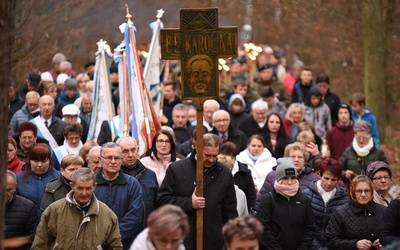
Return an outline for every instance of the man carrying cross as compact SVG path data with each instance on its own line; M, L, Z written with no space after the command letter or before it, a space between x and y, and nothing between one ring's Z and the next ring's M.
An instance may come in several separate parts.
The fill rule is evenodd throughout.
M182 67L182 99L189 99L197 103L197 137L196 152L192 152L192 157L175 164L171 164L167 171L170 169L169 178L163 183L158 201L160 205L167 203L181 205L190 217L191 231L185 242L187 249L221 249L223 245L221 232L222 224L230 218L237 216L235 208L236 204L236 198L234 192L231 174L227 168L217 163L216 158L219 152L221 142L217 135L205 135L203 145L203 104L206 100L217 99L219 94L218 67L218 57L226 57L237 56L237 27L218 27L218 9L213 7L208 9L180 9L180 29L164 29L160 31L161 49L163 59L181 59ZM177 175L177 168L183 172Z
M222 227L228 220L238 216L236 208L236 198L232 174L229 169L217 161L217 157L219 153L221 145L221 140L217 135L211 134L205 134L203 137L203 148L202 152L204 172L204 197L196 197L196 168L197 154L195 149L189 158L173 163L168 167L165 178L162 183L158 194L157 207L167 204L172 204L180 206L188 215L190 227L190 231L184 242L186 249L196 249L196 209L204 209L204 216L203 223L204 227L203 250L221 250L224 244L222 236Z

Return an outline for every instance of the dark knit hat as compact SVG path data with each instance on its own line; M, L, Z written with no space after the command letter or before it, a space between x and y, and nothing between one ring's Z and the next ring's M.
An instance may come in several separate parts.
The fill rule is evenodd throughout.
M388 164L382 161L375 161L368 165L366 172L366 175L371 179L372 179L375 173L380 170L386 170L389 174L390 178L392 178L392 173L390 168Z
M263 65L257 70L260 72L266 69L273 69L274 67L275 66L269 63Z
M65 82L65 90L70 89L77 89L77 82L76 80L72 78L68 78Z
M343 108L343 109L347 109L350 115L350 118L352 118L351 113L352 115L352 111L350 105L346 104L347 103L344 103L340 104L340 106L338 110L339 113L339 110Z
M294 176L292 177L297 177L297 173L294 165L291 159L289 158L280 158L277 160L276 175L276 180L278 181L285 177Z

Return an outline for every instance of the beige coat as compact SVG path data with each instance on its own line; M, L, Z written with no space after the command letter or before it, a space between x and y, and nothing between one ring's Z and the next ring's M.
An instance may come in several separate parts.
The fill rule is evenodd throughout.
M31 250L58 249L80 250L89 249L103 249L102 244L108 244L114 249L122 249L122 245L117 216L105 204L101 202L93 195L90 208L86 216L73 199L73 190L67 194L67 197L54 202L46 209L42 215L40 223L37 229L34 241Z

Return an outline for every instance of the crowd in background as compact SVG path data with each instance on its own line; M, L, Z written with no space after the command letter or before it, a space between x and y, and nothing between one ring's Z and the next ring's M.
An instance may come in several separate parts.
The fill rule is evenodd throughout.
M133 137L126 136L112 140L108 123L104 122L97 140L87 139L92 110L94 63L90 62L84 66L85 71L78 74L64 55L58 52L53 58L54 67L47 71L29 73L22 87L10 86L6 223L6 238L26 236L25 249L71 249L83 244L88 249L99 246L105 249L163 249L166 244L174 249L195 249L196 209L204 209L204 249L233 249L233 223L250 223L254 230L248 244L259 243L260 249L379 249L400 242L400 186L392 184L392 171L380 146L378 124L373 114L365 105L364 93L353 93L349 101L344 102L330 90L330 77L323 73L314 76L311 68L298 59L288 68L282 51L266 46L255 62L251 61L243 50L239 50L239 58L231 58L229 74L220 69L220 98L206 100L203 105L203 152L196 152L197 103L180 98L181 79L179 63L171 66L172 79L163 82L162 115L159 120L164 127L153 137L151 149L139 156L138 143ZM203 154L204 176L204 197L196 197L196 169L197 154ZM117 111L119 99L117 66L113 65L110 69L113 102ZM85 236L74 235L65 228L72 228ZM247 214L254 216L238 220L233 219ZM107 222L91 224L107 217Z

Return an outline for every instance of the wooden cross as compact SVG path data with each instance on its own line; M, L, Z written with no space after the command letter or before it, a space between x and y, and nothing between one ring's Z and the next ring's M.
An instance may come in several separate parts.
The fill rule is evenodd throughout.
M197 102L197 135L196 150L197 154L196 173L196 196L203 197L203 136L204 132L203 121L203 104L206 99L219 99L218 60L219 57L237 57L238 45L237 27L218 27L218 8L207 8L205 9L180 9L180 29L162 29L160 33L162 58L165 59L181 59L181 69L182 85L181 87L182 99L189 99ZM203 250L203 209L197 209L196 214L196 249Z

